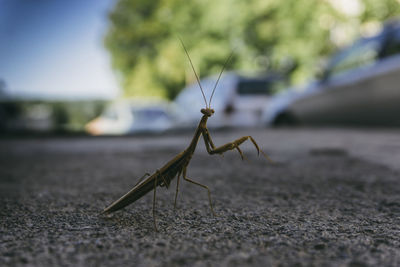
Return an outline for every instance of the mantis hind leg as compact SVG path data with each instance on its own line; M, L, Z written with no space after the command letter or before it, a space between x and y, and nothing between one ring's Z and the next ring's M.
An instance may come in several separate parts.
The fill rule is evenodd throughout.
M154 226L156 232L158 231L156 221L155 211L156 201L156 195L157 179L157 174L155 177L154 188L153 203L153 211L152 209L153 214Z
M212 213L216 218L216 214L213 209L211 197L211 193L208 187L204 185L199 183L192 180L186 176L186 166L183 171L183 179L196 185L200 186L204 188L208 191L208 195L210 208L212 212Z
M179 185L180 177L182 171L181 170L178 174L177 179L176 191L174 205L174 211L176 208L176 203L179 189Z

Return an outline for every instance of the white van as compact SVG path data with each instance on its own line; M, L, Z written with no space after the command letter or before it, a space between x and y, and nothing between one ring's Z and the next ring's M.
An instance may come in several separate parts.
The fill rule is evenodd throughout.
M215 110L215 114L208 120L208 126L212 128L229 127L254 127L259 125L262 110L265 106L273 93L287 86L285 79L280 76L276 75L253 77L242 76L232 72L228 72L222 76L216 89L210 106ZM199 111L206 106L198 84L194 83L185 88L177 97L175 102L181 115L180 122L180 126L185 127L193 127L197 125L202 115ZM201 80L201 84L205 92L204 92L208 101L218 76L211 76Z

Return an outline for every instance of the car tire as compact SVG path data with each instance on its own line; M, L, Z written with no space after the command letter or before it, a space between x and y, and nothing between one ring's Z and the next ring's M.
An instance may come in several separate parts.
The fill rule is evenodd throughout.
M298 121L294 115L288 112L284 112L286 113L282 113L277 116L273 123L273 126L278 127L289 127L298 125Z

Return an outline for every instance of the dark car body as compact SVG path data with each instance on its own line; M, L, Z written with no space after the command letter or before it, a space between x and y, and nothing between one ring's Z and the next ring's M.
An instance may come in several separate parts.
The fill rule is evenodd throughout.
M319 80L312 82L302 90L291 90L276 97L264 111L263 118L266 123L276 125L286 123L343 125L373 125L400 126L400 22L389 22L378 35L367 38L361 38L348 48L341 51L332 57L327 67Z

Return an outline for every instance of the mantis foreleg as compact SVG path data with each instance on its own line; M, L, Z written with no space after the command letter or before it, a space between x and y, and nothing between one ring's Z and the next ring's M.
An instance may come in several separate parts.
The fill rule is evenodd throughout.
M273 161L261 150L256 142L252 136L244 136L233 141L225 144L216 148L212 141L212 140L207 128L202 129L202 133L205 143L207 152L210 154L222 154L230 150L237 149L242 159L244 159L244 156L242 152L239 147L242 143L249 139L253 143L259 155L260 151L264 157L271 162Z

